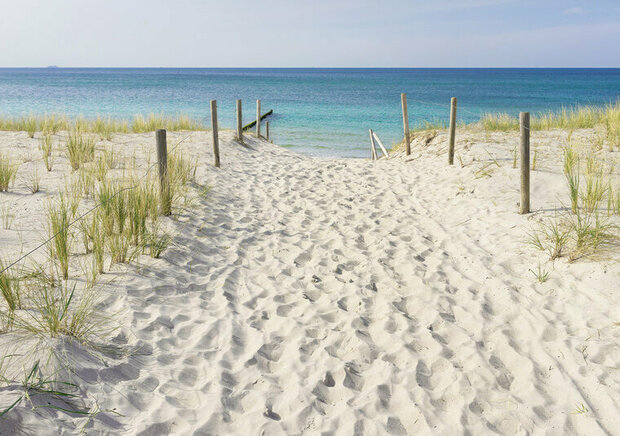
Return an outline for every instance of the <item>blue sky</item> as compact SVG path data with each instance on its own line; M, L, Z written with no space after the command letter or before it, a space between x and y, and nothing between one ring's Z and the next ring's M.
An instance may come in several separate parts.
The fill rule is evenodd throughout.
M57 65L61 66L276 67L483 67L487 66L510 67L620 67L620 0L407 0L330 0L220 0L4 0L0 20L0 67Z

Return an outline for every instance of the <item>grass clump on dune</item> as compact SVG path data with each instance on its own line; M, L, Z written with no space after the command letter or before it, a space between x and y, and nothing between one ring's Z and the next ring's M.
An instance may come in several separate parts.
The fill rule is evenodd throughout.
M54 203L50 202L47 209L48 227L49 236L53 238L49 246L50 258L58 262L63 278L68 280L69 272L69 259L71 250L72 236L70 232L69 225L75 214L75 212L66 195L60 194L58 202Z
M87 162L91 162L94 158L95 152L95 143L94 139L91 135L83 133L83 132L80 128L76 128L68 133L66 145L67 149L67 156L70 162L70 164L73 170L79 169L81 165Z
M569 196L571 204L571 209L573 213L576 213L578 209L579 189L580 180L579 165L579 156L569 140L569 144L563 149L564 157L563 171L569 188Z
M6 155L0 154L0 192L4 192L8 191L9 186L14 182L18 169L18 165L12 162Z
M45 165L46 169L48 172L52 171L53 161L52 154L53 146L51 133L46 132L41 135L40 141L40 148Z
M113 137L114 133L129 133L129 128L127 120L117 120L110 117L106 118L97 117L92 123L85 123L85 128L99 135L100 139L110 141Z
M70 126L70 123L67 117L53 114L47 116L47 114L38 120L38 124L41 126L41 130L44 135L48 135L55 134L59 131L64 130L69 130Z
M566 182L566 191L571 206L564 212L556 213L554 217L542 222L538 230L530 234L530 243L539 249L548 252L551 260L567 255L570 262L585 256L591 256L600 252L601 248L610 247L620 238L619 227L610 217L615 213L620 213L620 200L618 179L613 171L615 163L611 162L609 169L596 153L597 147L585 145L585 149L576 147L571 140L572 134L569 132L568 143L563 149L563 165L562 169ZM607 218L603 218L605 199L607 206Z
M607 110L604 121L605 128L610 151L615 147L620 148L620 103L616 103L615 110Z
M188 183L195 180L197 165L184 158L183 155L177 152L171 152L168 157L168 169L170 185L170 198L173 203L179 200L181 196L185 195Z
M10 271L4 271L7 265L1 258L0 261L0 284L0 293L9 309L9 313L12 313L19 308L21 308L21 299L20 278L12 275Z

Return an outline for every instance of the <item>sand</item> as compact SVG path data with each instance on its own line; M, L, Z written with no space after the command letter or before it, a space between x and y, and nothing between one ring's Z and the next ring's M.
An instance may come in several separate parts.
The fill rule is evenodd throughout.
M221 133L221 169L213 168L209 132L192 132L182 146L199 162L197 181L212 186L209 195L165 224L175 232L174 244L159 260L142 259L138 266L119 267L102 277L115 279L105 290L107 309L118 312L119 333L109 342L123 353L95 351L84 346L56 341L68 354L84 408L96 403L102 412L90 419L56 410L36 409L26 401L0 420L0 433L57 434L84 430L93 434L398 434L620 434L620 268L617 245L610 247L597 258L550 262L547 256L526 243L528 230L567 198L563 179L557 168L563 132L543 132L531 141L539 150L539 169L532 173L532 215L518 215L518 170L512 168L512 149L518 142L517 133L460 133L455 166L448 168L444 132L430 142L418 136L408 159L398 153L379 161L309 157L249 137L242 148L228 131ZM18 242L31 247L42 239L41 218L45 196L60 188L63 163L59 157L58 170L42 177L43 192L31 196L23 182L29 163L23 164L13 194L0 194L0 200L9 201L17 216L11 230L0 230L1 254L7 258L19 251ZM21 132L0 134L0 151L38 158L37 143ZM154 152L154 134L114 136L115 145ZM541 267L551 272L548 280L540 284L531 271ZM0 390L0 406L5 405L16 389ZM168 133L171 144L189 133ZM587 140L591 131L577 131L573 136Z

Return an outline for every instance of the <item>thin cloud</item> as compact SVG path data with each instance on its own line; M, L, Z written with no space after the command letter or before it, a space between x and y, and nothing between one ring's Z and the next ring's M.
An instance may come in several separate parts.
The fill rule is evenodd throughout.
M583 11L584 10L580 7L573 7L568 9L567 9L563 12L566 14L570 15L581 14Z
M508 3L512 3L516 0L448 0L441 3L429 4L425 1L423 3L427 9L432 10L451 10L468 9L490 7L499 6Z

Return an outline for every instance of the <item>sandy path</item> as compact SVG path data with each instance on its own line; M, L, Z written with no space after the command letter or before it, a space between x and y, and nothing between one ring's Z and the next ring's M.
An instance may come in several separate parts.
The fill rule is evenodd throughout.
M115 408L128 418L101 417L94 421L94 430L150 434L360 434L617 434L620 412L618 263L558 264L550 280L540 285L527 269L536 267L534 250L523 242L529 219L515 214L518 192L507 183L472 179L470 168L445 168L442 157L378 161L311 158L250 138L249 149L240 148L226 131L222 143L222 169L211 168L204 134L193 134L190 145L200 163L198 178L213 187L209 197L195 205L193 215L180 219L176 244L160 261L127 273L115 304L127 308L125 327L130 345L140 345L140 353L127 359L108 360L109 368L89 368L85 378L105 383L90 388L104 408ZM582 404L589 412L576 412Z

